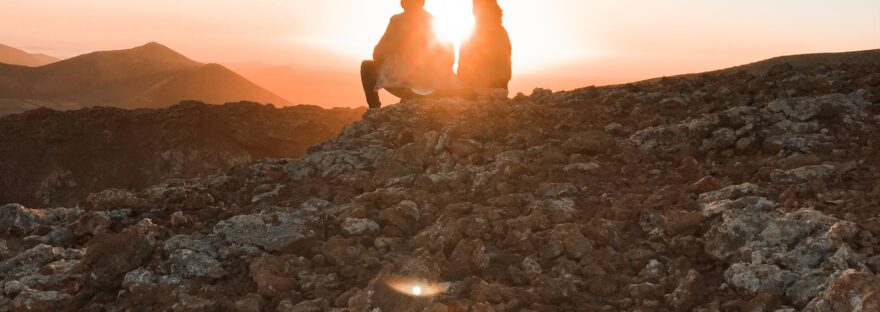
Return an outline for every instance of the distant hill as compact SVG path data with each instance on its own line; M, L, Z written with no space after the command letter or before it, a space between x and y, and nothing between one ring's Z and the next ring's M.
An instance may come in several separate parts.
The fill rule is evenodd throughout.
M243 100L283 105L290 104L287 100L261 87L220 65L196 62L158 43L149 43L142 46L126 50L94 52L40 67L29 67L0 64L0 103L21 101L59 103L82 107L95 106L107 106L125 108L153 108L166 107L184 100L194 100L216 103L239 101Z
M764 75L771 71L774 67L781 66L790 67L779 70L797 69L811 67L818 65L824 65L828 66L833 65L846 64L850 66L855 65L876 65L880 64L880 49L869 50L837 53L820 53L793 55L777 57L752 63L714 71L681 75L673 77L691 77L706 74L730 74L743 71L753 75ZM655 78L644 81L649 82L661 79L662 78Z
M59 61L57 58L43 54L34 54L12 47L6 45L0 44L0 63L15 65L34 67L46 65Z
M777 65L788 64L795 68L800 68L823 64L827 65L848 64L853 65L880 64L880 49L871 50L837 53L822 53L795 55L777 57L749 64L733 67L715 72L728 73L736 72L740 70L744 70L752 74L759 75L767 73L772 68Z

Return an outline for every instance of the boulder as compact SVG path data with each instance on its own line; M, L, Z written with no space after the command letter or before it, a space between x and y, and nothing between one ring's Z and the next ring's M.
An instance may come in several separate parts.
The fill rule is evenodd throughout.
M341 226L343 233L350 236L357 236L374 233L380 230L380 225L374 221L369 219L346 218L342 223Z
M66 306L72 298L70 295L57 291L42 291L29 289L22 292L12 301L11 306L16 311L50 312L61 311L67 309Z
M295 267L290 264L286 258L275 256L268 254L264 254L254 259L249 266L251 278L257 286L258 292L265 297L272 298L282 295L295 288L297 283Z
M328 212L316 207L303 204L300 208L287 208L277 212L236 216L220 222L215 225L214 232L230 244L246 244L258 246L269 251L278 251L291 247L310 243L324 236L324 226Z

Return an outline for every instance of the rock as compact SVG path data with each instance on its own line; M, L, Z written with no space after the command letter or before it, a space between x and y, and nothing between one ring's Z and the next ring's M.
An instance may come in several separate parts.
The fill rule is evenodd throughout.
M153 254L154 243L147 235L133 227L118 234L104 234L96 236L89 241L86 248L86 253L80 263L81 270L91 272L87 275L99 288L116 288L120 286L125 274L141 266L143 262Z
M853 311L880 311L880 279L874 274L849 270L835 277L828 285L826 290L813 300L804 310L810 312Z
M99 211L127 208L140 208L144 207L148 204L146 200L140 198L135 194L127 190L115 189L110 189L95 193L90 194L86 200L88 207L92 210L101 210Z
M22 236L30 233L38 227L40 226L40 219L45 218L45 214L40 211L29 209L17 204L11 204L9 205L0 206L0 226L3 235L11 235L18 233L17 235Z
M575 153L579 153L587 155L593 155L608 152L614 148L614 139L607 133L599 131L588 131L572 134L566 142L564 142L562 146L565 151L570 154Z
M693 212L673 210L665 212L665 229L666 233L673 237L679 235L693 235L699 231L703 220L703 215L699 212Z
M297 283L294 268L285 258L265 254L251 261L250 268L250 274L252 279L257 286L259 293L264 296L272 298L282 295L296 287Z
M606 132L613 135L623 135L625 134L625 130L623 126L621 124L617 123L610 123L604 127L605 132Z
M304 301L294 304L289 300L284 300L280 302L276 310L278 312L317 312L326 311L329 309L329 305L326 299L316 299L314 300Z
M539 186L537 193L544 197L549 198L558 198L574 196L579 193L579 189L572 184L568 183L544 183Z
M373 220L367 219L346 218L343 222L341 226L344 234L351 236L358 236L372 233L376 232L380 230L380 225Z
M558 199L539 201L530 206L530 209L534 211L539 211L548 217L552 223L560 223L570 221L574 216L576 211L574 199L569 198L564 198L562 199Z
M777 170L770 175L774 183L804 183L824 180L832 176L836 171L836 167L832 165L820 165L816 166L807 166L785 171Z
M724 200L734 200L746 196L755 194L759 191L759 187L757 185L750 183L745 183L743 184L730 186L714 191L700 194L697 203L700 204L702 209L706 209L707 204Z
M239 312L259 312L263 311L265 301L261 295L257 294L248 294L239 300L235 301L234 307L234 311Z
M224 276L228 273L223 268L221 263L209 255L204 253L187 249L178 249L171 254L166 265L169 267L171 272L182 277L187 278L205 277L214 278L219 278Z
M760 290L768 290L776 294L782 294L786 288L797 280L799 276L793 272L779 268L778 266L761 264L757 265L740 263L735 263L728 268L725 272L725 280L730 284L738 288L746 290L752 293L756 293Z
M595 162L590 162L588 163L578 163L567 165L563 167L563 171L568 172L588 172L596 170L600 168L599 164Z
M574 260L578 260L591 251L594 247L593 242L589 240L581 233L580 226L577 224L559 224L554 227L550 234L550 239L561 243L567 256Z
M187 294L180 292L177 297L179 301L172 306L172 311L212 311L216 309L217 303L211 300Z
M529 275L534 276L538 275L542 273L542 269L540 265L535 258L531 257L526 257L523 261L521 265L524 272Z
M45 265L62 257L64 253L63 248L48 246L50 245L41 244L22 252L6 260L0 261L0 276L8 276L21 274L23 272L32 272L36 270L41 266Z
M722 200L708 203L702 206L702 214L704 218L710 218L728 211L742 209L749 207L761 210L768 210L778 207L777 203L771 201L764 197L749 196L736 199L737 200Z
M159 280L153 272L139 267L138 269L128 272L125 276L122 283L122 287L132 293L138 293L150 291L157 286Z
M58 224L63 222L82 212L81 210L75 209L60 208L48 209L30 209L18 204L0 205L0 235L6 235L22 237L26 236L30 234L41 227L46 227Z
M445 269L453 274L460 276L470 274L474 274L488 268L491 260L481 239L462 239L456 246L449 258L449 263Z
M12 302L12 308L16 311L40 311L51 312L64 310L69 300L71 300L71 296L57 291L42 291L29 289L20 293Z
M407 236L415 233L418 223L420 215L418 204L412 201L405 200L381 211L378 219L385 230L385 234L388 236Z
M300 244L306 244L323 236L323 229L326 212L320 210L316 207L308 207L304 205L298 209L289 208L283 211L263 214L256 214L236 216L220 222L214 228L214 232L231 244L248 244L258 246L269 251L279 251Z
M110 226L112 225L113 221L109 215L102 211L89 211L84 214L76 221L72 224L70 226L72 232L76 237L87 235L96 235L106 233Z
M183 249L203 253L213 258L217 258L220 255L218 250L222 243L219 238L213 235L206 236L198 235L177 235L167 239L164 243L162 248L163 252L166 256L171 256L175 251Z
M645 279L654 281L658 281L666 276L666 270L664 264L655 259L651 259L644 269L639 273L639 277Z
M684 278L680 280L676 289L671 293L664 296L665 300L670 308L676 311L691 311L702 298L701 297L706 291L705 286L705 282L701 274L695 270L691 269Z

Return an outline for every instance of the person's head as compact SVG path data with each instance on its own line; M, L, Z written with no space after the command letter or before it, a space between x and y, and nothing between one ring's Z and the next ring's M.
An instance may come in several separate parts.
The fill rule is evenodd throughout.
M405 11L415 11L422 10L425 4L425 0L401 0L401 5Z
M500 24L502 22L503 12L500 6L497 2L497 0L473 0L473 7L475 19L477 23L496 23Z

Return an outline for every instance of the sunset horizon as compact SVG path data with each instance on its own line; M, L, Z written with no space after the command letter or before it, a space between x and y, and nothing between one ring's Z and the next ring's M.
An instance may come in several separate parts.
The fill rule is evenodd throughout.
M880 56L880 0L637 1L633 0L75 0L0 0L0 312L148 311L237 312L759 312L880 311Z
M765 5L753 0L733 6L679 1L634 6L626 2L597 1L589 2L558 0L537 3L502 0L500 4L505 12L504 21L514 45L512 91L528 93L537 87L559 90L586 86L624 83L659 77L717 70L786 55L868 50L880 48L880 5L867 1L848 1L832 4L820 1L786 1ZM102 0L75 3L14 2L11 8L21 13L0 21L0 43L30 52L65 58L96 51L129 49L150 42L158 42L199 62L224 64L247 73L282 66L312 72L339 73L333 79L350 85L357 82L356 65L369 54L390 16L401 11L396 0L368 4L339 0L328 1L320 6L304 3L255 2L249 3L219 2L210 10L198 9L209 6L201 1L189 1L178 6L140 2L120 4ZM436 15L439 24L438 35L450 41L461 41L473 23L468 0L439 2L428 0L426 9ZM339 103L349 99L338 99L331 103L306 103L321 100L320 91L291 101L325 106L356 106L361 103ZM249 76L273 85L290 83L264 77ZM787 12L794 6L800 7L797 16ZM718 18L708 18L722 11L726 13ZM191 11L202 12L197 15L182 15ZM699 21L701 27L688 26Z

